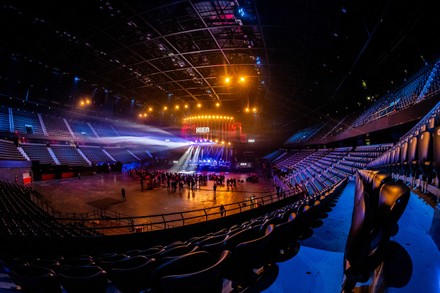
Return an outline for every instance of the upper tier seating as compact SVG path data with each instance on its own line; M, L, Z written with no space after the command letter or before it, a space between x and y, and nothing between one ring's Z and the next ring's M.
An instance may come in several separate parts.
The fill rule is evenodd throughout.
M72 138L72 136L63 119L63 118L51 116L50 115L46 115L42 117L49 137L65 137Z
M106 122L104 123L96 121L92 121L91 124L94 130L95 130L99 137L103 138L108 137L116 137L119 135L118 134L115 130L110 122Z
M86 137L90 138L95 137L97 136L92 132L92 130L88 124L86 122L77 120L68 120L68 122L74 134L77 138L82 138Z
M23 111L19 109L14 109L13 114L14 130L19 132L20 134L24 134L33 135L31 134L40 135L44 135L39 119L36 113L29 112Z
M0 140L0 160L11 160L11 161L15 160L19 161L26 160L23 156L18 150L14 143L10 141L2 140Z
M8 107L1 106L0 109L0 131L7 132L11 131L10 130L10 129Z
M50 164L54 165L56 164L52 157L47 149L47 146L44 144L25 143L20 145L27 155L31 160L32 161L39 161L41 165L42 164Z

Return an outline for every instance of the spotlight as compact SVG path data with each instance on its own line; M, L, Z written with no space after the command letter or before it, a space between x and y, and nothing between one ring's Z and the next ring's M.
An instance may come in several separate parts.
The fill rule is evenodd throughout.
M90 104L92 102L88 99L86 99L86 104Z
M176 105L175 108L177 110L180 108L179 105Z
M254 114L255 113L257 112L257 108L254 107L252 110Z
M217 106L215 107L219 107L220 105L220 103L218 101L215 105Z
M230 83L231 79L230 77L226 77L225 79L225 83L228 84Z
M187 109L188 107L187 103L186 105L185 103L184 108Z
M164 106L163 109L165 111L169 108L166 106Z
M82 106L86 105L85 104L85 103L82 99L80 102L81 107Z
M201 108L202 106L199 102L197 105L198 108Z
M250 111L248 107L246 107L245 110L246 114L247 113Z
M148 111L151 112L153 111L153 108L151 107L149 107Z
M242 77L239 78L240 83L244 83L246 79L246 78L242 76Z

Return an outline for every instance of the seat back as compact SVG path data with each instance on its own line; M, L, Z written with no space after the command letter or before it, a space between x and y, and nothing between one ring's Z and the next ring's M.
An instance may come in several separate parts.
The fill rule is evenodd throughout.
M430 132L428 131L423 131L418 137L418 159L417 163L419 168L422 173L424 179L429 176L430 177L431 170L433 159L433 143L432 145L433 140Z
M191 292L195 293L202 292L221 292L223 285L221 274L232 252L225 250L221 254L216 263L204 269L192 273L168 275L164 276L160 279L160 284L161 292L168 292L172 293L177 292L182 292L183 288L187 292Z

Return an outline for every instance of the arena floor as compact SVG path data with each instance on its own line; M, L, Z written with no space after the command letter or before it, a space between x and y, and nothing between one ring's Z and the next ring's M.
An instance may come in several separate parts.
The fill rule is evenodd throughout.
M87 177L37 182L33 183L33 187L47 199L52 207L63 213L72 212L78 213L89 212L101 207L113 212L117 212L124 216L139 216L186 211L217 206L246 200L254 193L257 198L271 193L275 193L272 181L259 176L259 183L246 182L246 178L251 174L244 173L220 173L225 175L226 179L231 178L237 179L237 186L228 191L226 186L218 186L215 195L213 191L213 181L208 181L208 185L190 191L186 188L182 191L173 192L167 189L166 184L152 190L141 191L140 182L124 174L118 173L98 174ZM126 202L122 201L121 188L126 190ZM239 184L238 180L244 180Z

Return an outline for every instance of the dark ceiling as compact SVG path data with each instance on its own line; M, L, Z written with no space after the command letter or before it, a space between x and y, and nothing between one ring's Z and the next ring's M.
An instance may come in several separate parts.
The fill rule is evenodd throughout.
M1 59L2 63L0 89L2 94L22 96L30 94L34 99L67 104L74 104L72 80L75 76L80 79L76 82L94 93L97 105L109 103L108 95L117 96L122 110L133 100L140 109L147 107L179 104L194 107L199 102L208 107L218 102L229 112L243 112L245 107L256 107L262 118L285 125L300 121L310 122L328 117L339 117L368 106L367 96L376 98L416 72L425 62L429 62L438 56L439 41L438 32L439 19L433 1L365 0L359 1L320 1L316 0L278 1L270 0L198 1L108 0L65 1L3 1L0 9L1 29ZM231 80L228 85L224 79L229 76ZM241 76L246 77L244 83L239 82Z

